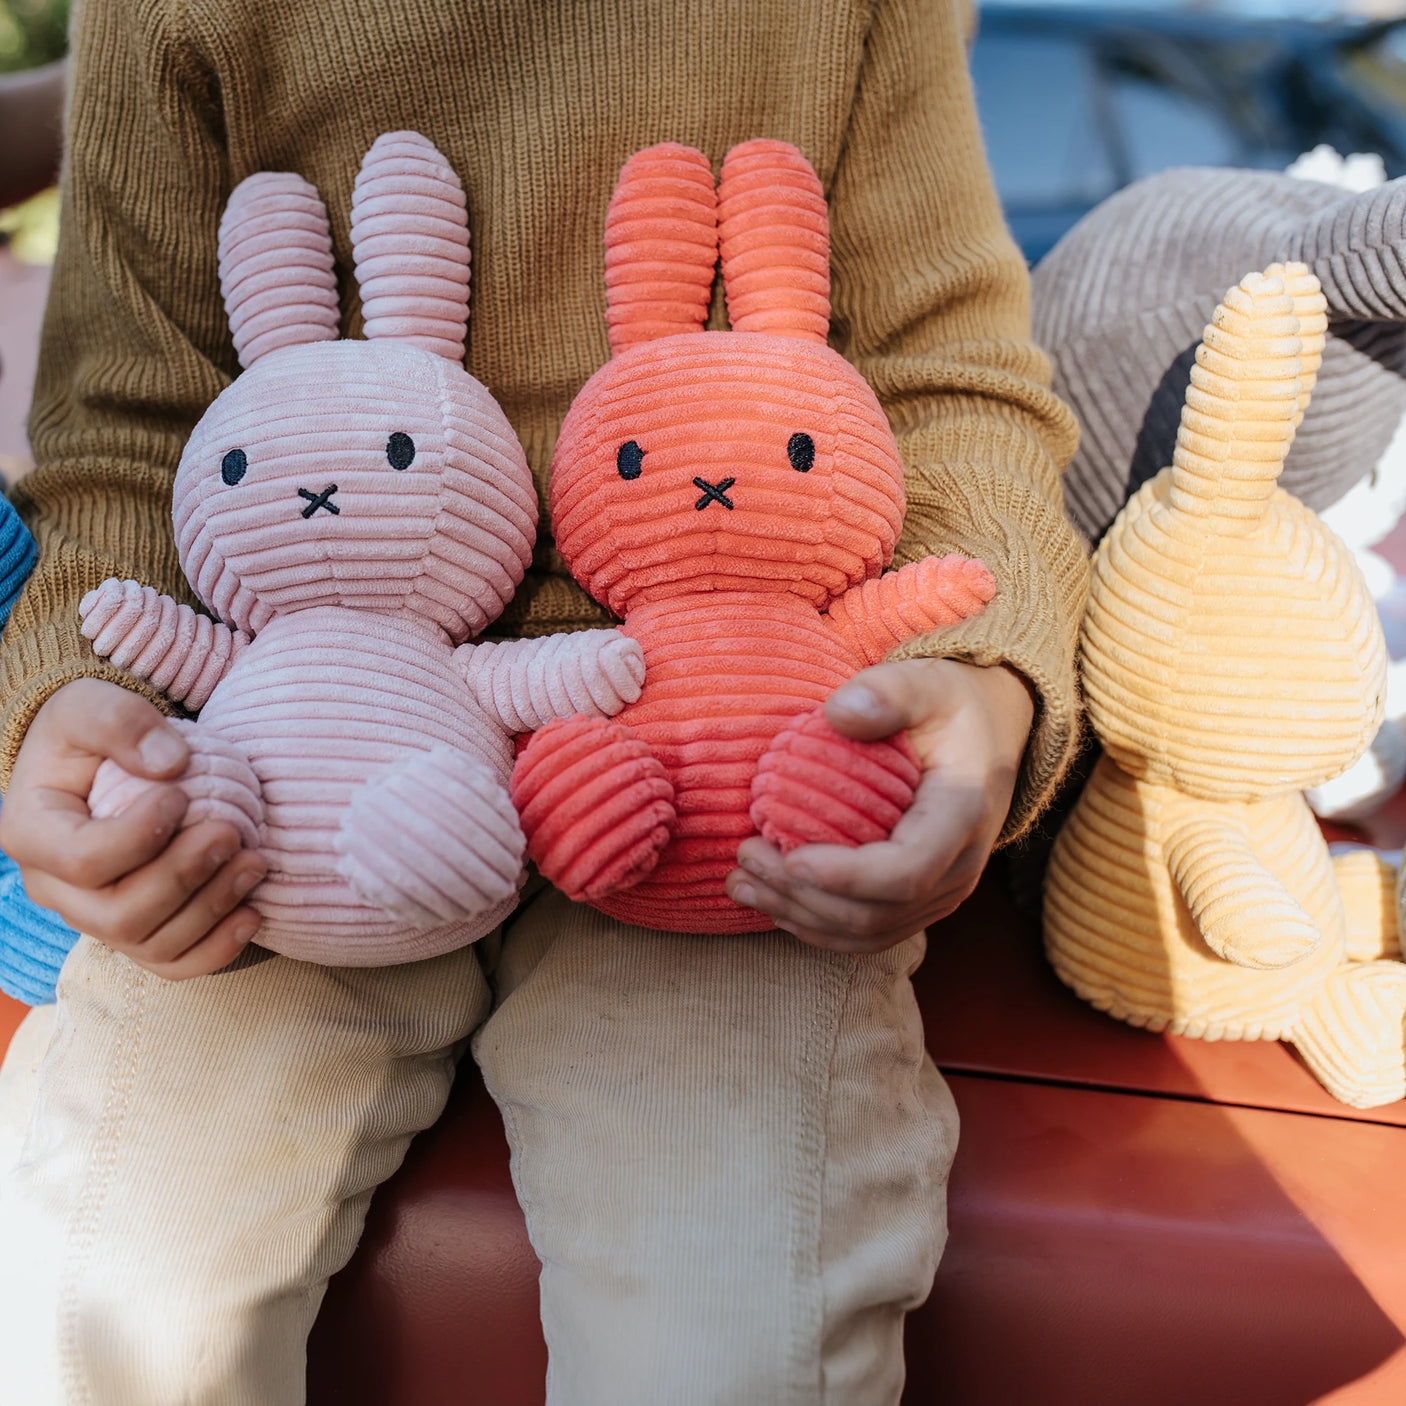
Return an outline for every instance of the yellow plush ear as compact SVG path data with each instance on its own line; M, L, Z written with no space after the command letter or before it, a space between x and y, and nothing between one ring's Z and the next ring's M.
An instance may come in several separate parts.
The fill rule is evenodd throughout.
M1326 324L1326 304L1317 281L1304 265L1280 265L1246 276L1219 304L1196 355L1173 456L1169 506L1205 521L1206 531L1238 535L1252 530L1273 492L1294 434L1302 419L1321 358Z

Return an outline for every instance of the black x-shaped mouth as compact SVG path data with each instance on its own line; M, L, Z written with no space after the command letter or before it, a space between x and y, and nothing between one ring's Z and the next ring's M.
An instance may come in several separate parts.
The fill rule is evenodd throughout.
M695 508L701 511L714 501L718 502L725 508L730 510L734 508L733 502L726 496L726 491L735 483L735 478L730 477L723 480L716 486L699 477L694 477L693 482L702 491L702 495L695 504Z
M302 510L301 515L304 519L311 518L319 508L324 508L334 515L338 515L340 510L330 499L338 490L338 485L330 484L319 494L315 494L304 488L298 488L298 495L302 498L308 500L308 506Z

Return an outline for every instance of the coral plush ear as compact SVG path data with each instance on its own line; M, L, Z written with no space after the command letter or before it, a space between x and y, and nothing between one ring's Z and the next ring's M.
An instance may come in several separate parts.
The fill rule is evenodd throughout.
M720 176L718 208L722 273L730 322L733 330L776 334L823 342L827 339L830 317L829 227L825 197L817 174L796 147L781 141L751 140L732 148L724 162Z
M367 152L356 180L352 202L351 237L367 338L407 342L457 362L463 362L468 315L470 256L466 198L459 177L435 146L420 133L404 131L382 134Z
M605 273L608 335L612 354L618 355L637 343L672 335L701 331L705 325L717 260L718 241L715 192L710 163L700 151L674 143L663 143L634 154L623 167L608 209L605 228Z
M297 174L264 172L246 178L233 190L219 228L218 263L221 287L240 364L247 369L262 356L281 347L337 339L339 312L328 216L315 188Z

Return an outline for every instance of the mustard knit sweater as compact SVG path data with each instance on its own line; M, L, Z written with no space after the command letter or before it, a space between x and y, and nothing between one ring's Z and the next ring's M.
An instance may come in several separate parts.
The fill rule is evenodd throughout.
M343 0L83 0L76 13L62 225L30 428L37 466L14 496L42 551L0 647L0 771L7 773L35 710L62 684L86 674L142 687L93 655L78 630L78 599L106 576L131 577L193 603L175 552L169 510L172 479L188 431L238 369L216 276L216 225L234 184L258 170L295 170L318 187L329 209L348 334L361 334L346 219L359 158L382 131L409 127L427 134L459 172L467 192L475 270L467 368L491 389L521 437L543 499L553 443L572 396L607 357L602 268L603 218L618 169L634 150L667 139L697 146L718 161L734 143L756 136L791 140L815 165L830 201L833 243L833 344L868 378L891 420L908 472L908 513L896 563L956 549L984 559L1001 590L983 615L896 651L1011 664L1035 685L1040 707L1006 837L1026 827L1063 772L1078 727L1073 649L1087 581L1084 554L1062 511L1059 473L1076 445L1073 418L1050 391L1048 362L1029 340L1028 282L986 172L963 51L968 11L959 0ZM604 614L566 575L544 519L534 566L496 632L534 634L603 623Z

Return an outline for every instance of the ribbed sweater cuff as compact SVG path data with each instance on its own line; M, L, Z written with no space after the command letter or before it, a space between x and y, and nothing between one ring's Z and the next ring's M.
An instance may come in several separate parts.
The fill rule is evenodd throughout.
M115 683L148 698L166 715L180 715L180 710L166 698L125 671L93 655L90 644L75 625L61 627L50 622L21 633L7 629L0 653L0 695L4 701L0 717L0 785L8 786L14 762L35 714L60 687L79 678L97 678Z
M998 582L998 594L980 614L948 628L911 639L890 654L892 659L946 657L984 666L1007 664L1028 680L1036 695L1036 711L1012 805L997 844L1007 844L1026 833L1050 801L1079 749L1081 715L1076 670L1077 635L1088 586L1088 561L1082 544L1051 493L1040 482L1042 468L1053 479L1053 467L1032 462L1031 442L998 413L981 426L960 423L925 437L930 455L921 487L910 487L902 560L956 550L983 560ZM1023 472L999 472L992 463L1023 463Z
M1081 728L1081 714L1073 668L1064 657L1067 651L1046 632L1007 628L1006 612L994 601L984 614L945 630L912 638L890 654L888 659L951 658L982 666L1009 665L1031 684L1036 696L1035 714L1011 805L997 843L999 847L1023 837L1049 804L1078 751Z

